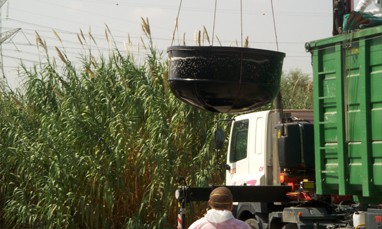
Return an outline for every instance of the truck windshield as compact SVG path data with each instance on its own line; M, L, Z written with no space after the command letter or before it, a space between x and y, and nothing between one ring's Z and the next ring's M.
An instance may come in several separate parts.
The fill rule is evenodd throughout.
M235 162L243 159L247 157L247 151L248 131L248 125L249 121L247 120L241 120L234 123L231 137L230 156L230 163L234 163Z

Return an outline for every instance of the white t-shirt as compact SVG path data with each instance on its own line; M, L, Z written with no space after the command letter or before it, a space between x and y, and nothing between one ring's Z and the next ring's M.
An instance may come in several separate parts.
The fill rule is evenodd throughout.
M189 228L190 229L251 229L249 225L246 223L237 219L235 219L231 212L226 210L220 210L210 209L204 217L194 222Z
M355 7L355 11L366 12L370 13L376 16L382 16L382 0L360 0L356 8ZM367 11L365 11L368 6L372 4L373 3L374 3L374 7Z

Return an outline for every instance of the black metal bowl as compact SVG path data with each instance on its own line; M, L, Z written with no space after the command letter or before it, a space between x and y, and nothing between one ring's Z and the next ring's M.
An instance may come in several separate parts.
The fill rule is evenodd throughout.
M248 48L226 47L175 46L168 47L169 65L169 85L174 95L181 100L187 103L208 111L227 113L237 113L247 111L271 102L279 91L283 60L286 54L274 51Z

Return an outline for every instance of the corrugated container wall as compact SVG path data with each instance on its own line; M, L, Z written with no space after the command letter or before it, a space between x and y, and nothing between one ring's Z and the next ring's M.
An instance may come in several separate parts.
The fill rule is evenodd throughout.
M317 192L321 194L356 195L362 203L382 203L382 60L382 27L375 27L307 43L306 47L312 54L314 89L315 150L315 156Z

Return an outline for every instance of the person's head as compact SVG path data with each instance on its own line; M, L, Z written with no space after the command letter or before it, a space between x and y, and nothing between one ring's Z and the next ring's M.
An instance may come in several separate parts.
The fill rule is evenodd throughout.
M210 195L208 203L209 204L211 208L219 210L227 210L231 211L233 206L233 199L231 191L228 188L224 187L216 187L210 194Z

